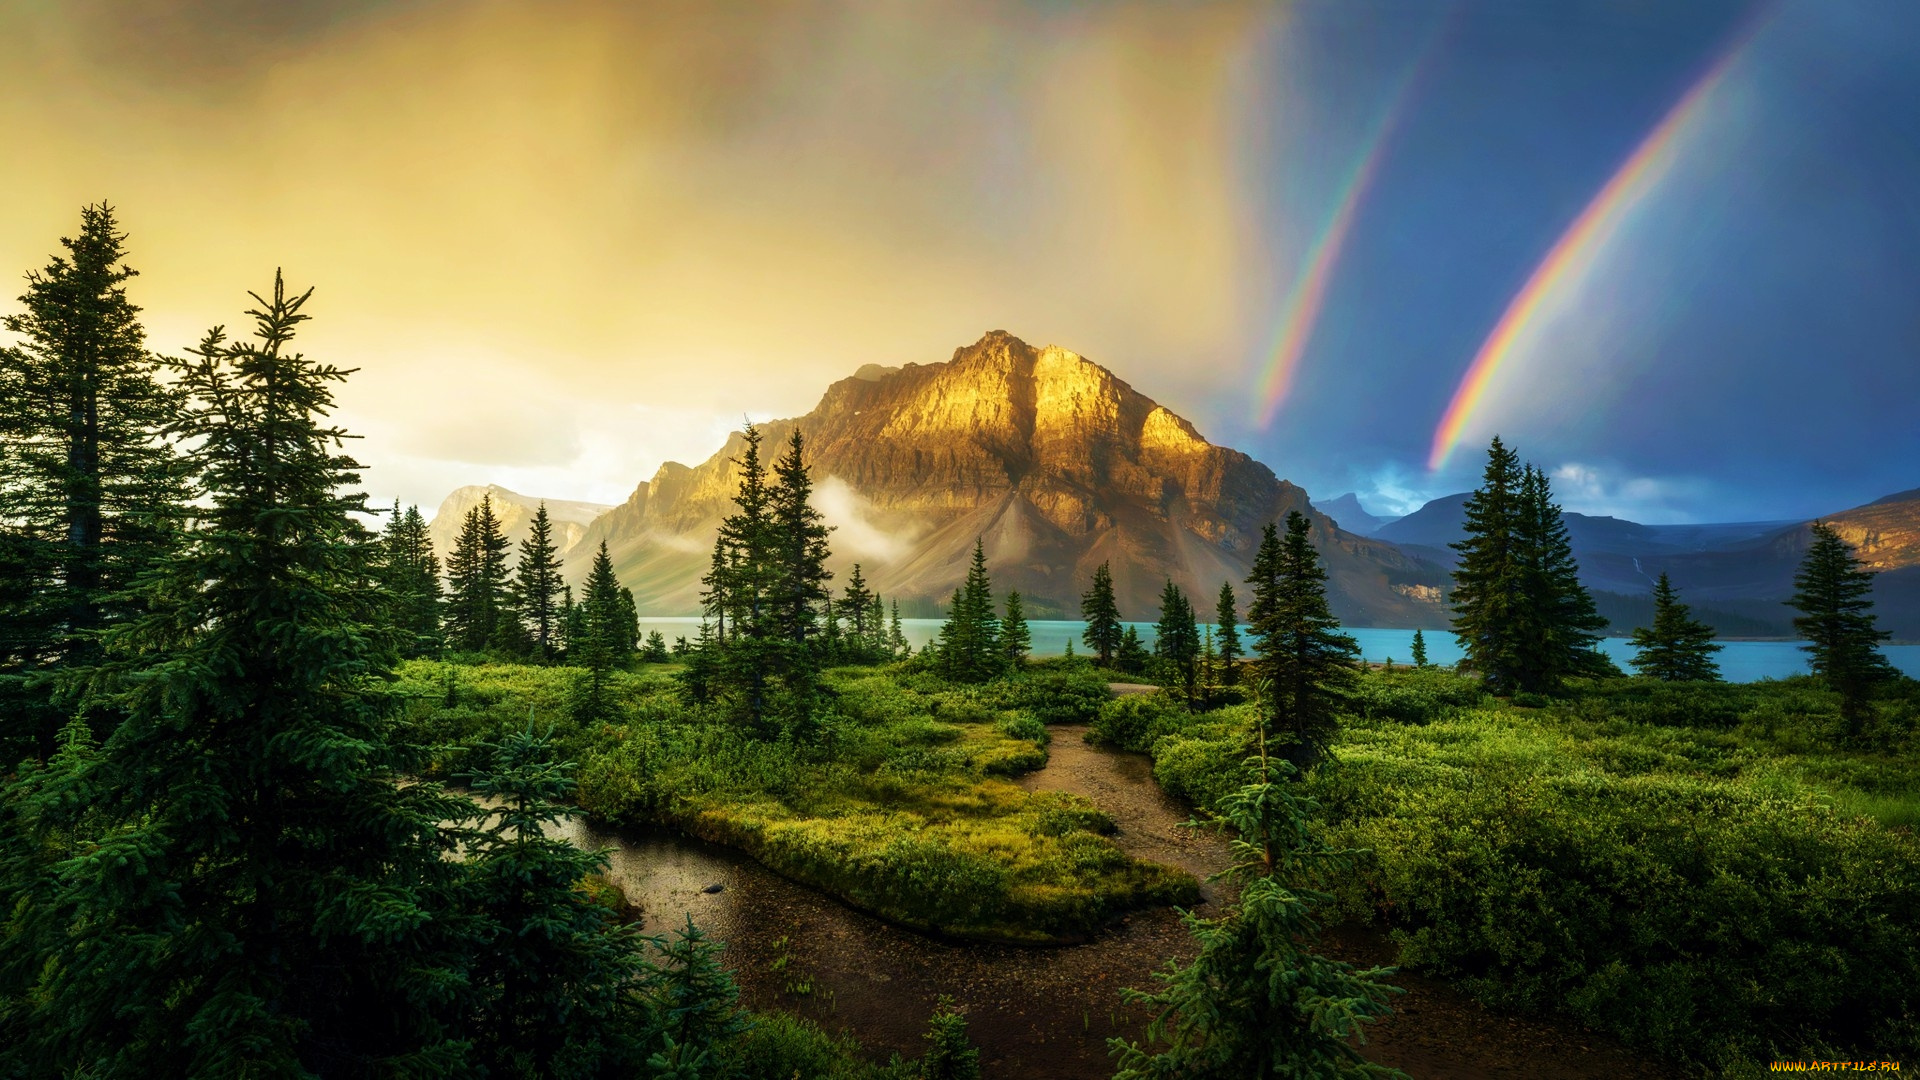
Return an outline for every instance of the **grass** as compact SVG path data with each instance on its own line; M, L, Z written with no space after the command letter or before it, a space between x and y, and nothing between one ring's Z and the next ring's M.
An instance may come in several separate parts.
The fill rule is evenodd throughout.
M1047 731L1040 718L1077 719L1106 697L1099 680L1053 666L988 687L955 687L925 673L838 669L826 676L834 703L815 747L752 739L714 712L686 705L660 669L620 674L615 679L616 719L581 730L565 720L577 671L503 664L460 667L421 661L404 667L400 684L411 720L447 747L440 768L457 775L471 747L514 725L552 723L564 749L581 762L579 800L592 817L615 826L666 825L744 851L775 871L900 924L958 938L1037 944L1067 942L1132 909L1196 900L1198 884L1185 872L1128 857L1107 836L1113 824L1086 799L1066 793L1025 792L1013 779L1045 764Z
M1471 683L1437 672L1365 675L1330 763L1309 779L1329 839L1373 853L1360 872L1338 885L1346 915L1390 927L1404 964L1442 975L1489 1002L1520 1011L1559 1011L1660 1054L1736 1075L1771 1057L1897 1058L1920 1053L1920 844L1913 832L1920 789L1911 686L1888 695L1864 741L1846 742L1836 700L1811 680L1732 686L1665 687L1627 680L1577 687L1571 695L1522 707L1483 696ZM1162 784L1204 806L1216 797L1244 749L1251 716L1239 708L1188 718L1164 702L1136 701L1109 705L1094 728L1112 741L1150 751Z

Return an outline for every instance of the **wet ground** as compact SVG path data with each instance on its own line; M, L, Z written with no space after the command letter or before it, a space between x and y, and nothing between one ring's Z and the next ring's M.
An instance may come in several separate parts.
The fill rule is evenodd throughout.
M736 852L669 834L606 834L575 822L569 832L578 843L613 848L611 874L643 909L649 932L670 932L689 915L713 937L725 941L747 1005L793 1011L854 1035L876 1053L918 1054L928 1015L941 994L951 994L966 1010L988 1077L1094 1080L1112 1075L1107 1037L1138 1038L1146 1014L1120 1004L1119 987L1152 987L1152 972L1192 956L1192 942L1175 911L1140 912L1086 944L1050 949L945 942L892 926L778 876ZM1396 1015L1369 1029L1366 1056L1425 1080L1531 1077L1651 1079L1677 1076L1571 1024L1495 1015L1443 984L1403 972L1392 980L1409 992L1395 998ZM1225 866L1225 846L1212 832L1180 828L1190 813L1154 783L1147 758L1086 745L1082 726L1055 726L1048 766L1021 781L1030 789L1083 793L1117 822L1115 841L1132 854L1189 870L1202 879ZM1378 931L1354 930L1330 934L1325 952L1360 964L1391 962L1391 947ZM1203 888L1203 914L1229 899L1217 884Z

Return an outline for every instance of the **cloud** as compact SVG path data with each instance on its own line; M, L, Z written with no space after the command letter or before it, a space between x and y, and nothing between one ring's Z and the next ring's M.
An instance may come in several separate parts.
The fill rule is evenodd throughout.
M924 526L897 530L887 528L875 521L872 506L843 480L834 476L826 476L816 487L813 501L828 523L835 529L833 547L842 558L883 566L910 553L915 542L925 531Z
M1637 476L1627 474L1611 467L1568 462L1550 470L1556 500L1567 510L1590 515L1619 517L1647 524L1668 524L1691 523L1700 520L1693 508L1699 506L1709 491L1706 482L1696 478Z

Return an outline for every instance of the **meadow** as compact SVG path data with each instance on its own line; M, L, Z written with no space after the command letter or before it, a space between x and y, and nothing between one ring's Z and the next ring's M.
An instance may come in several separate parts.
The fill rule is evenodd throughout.
M1404 965L1444 978L1503 1011L1563 1014L1661 1057L1735 1076L1772 1057L1899 1058L1920 1052L1920 934L1920 753L1913 730L1920 699L1909 691L1882 700L1865 744L1841 747L1838 701L1815 681L1662 685L1632 679L1574 685L1564 697L1491 698L1472 680L1434 669L1363 674L1332 757L1307 780L1328 840L1369 850L1356 873L1332 883L1343 919L1389 931ZM901 924L952 937L1037 944L1069 940L1131 909L1193 900L1191 876L1125 856L1103 835L1112 825L1084 798L1024 791L1010 779L1043 763L1051 722L1091 722L1093 739L1151 755L1157 780L1200 813L1233 784L1252 729L1252 706L1230 692L1221 707L1193 714L1163 694L1110 698L1105 675L1083 661L1035 663L1020 675L979 686L954 686L912 663L829 672L833 704L817 747L754 740L679 696L668 665L617 674L618 717L585 727L568 722L573 669L416 661L401 674L412 720L443 747L471 746L515 725L549 726L580 766L580 803L595 819L618 826L665 825L745 851L777 872ZM447 749L437 768L457 778L465 752Z

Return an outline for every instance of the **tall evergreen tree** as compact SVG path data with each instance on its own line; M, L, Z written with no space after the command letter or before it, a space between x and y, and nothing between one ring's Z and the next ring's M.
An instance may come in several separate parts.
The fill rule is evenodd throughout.
M1160 618L1156 624L1156 639L1153 652L1162 667L1162 677L1181 688L1191 710L1197 702L1199 637L1195 614L1183 591L1168 578L1163 589Z
M1152 656L1145 646L1135 625L1128 623L1121 634L1119 643L1110 665L1114 670L1134 676L1144 676L1152 660Z
M1010 590L1005 602L1005 616L1000 625L1000 644L1009 664L1016 667L1026 660L1031 651L1031 633L1024 614L1023 599L1018 590Z
M1275 731L1288 741L1282 753L1301 772L1319 761L1337 726L1336 708L1343 692L1354 682L1359 655L1356 640L1340 632L1325 597L1326 574L1310 541L1310 523L1305 516L1294 510L1288 514L1286 535L1283 541L1272 524L1267 525L1248 580L1254 592L1248 620L1258 639L1254 645L1256 670L1268 686L1268 703Z
M773 605L776 586L778 540L773 521L773 494L759 451L764 436L750 422L743 427L744 449L742 456L732 460L739 477L735 498L736 511L723 520L718 532L709 601L725 620L716 639L721 653L713 684L731 696L751 730L767 732L771 717L771 679L784 664L783 649Z
M571 763L556 761L549 738L529 728L488 745L489 767L470 776L470 786L491 808L467 845L468 895L479 914L475 968L469 977L478 997L468 1026L476 1040L476 1057L489 1076L534 1079L638 1073L644 1063L644 1027L627 1001L643 985L645 940L618 924L579 888L584 879L607 870L607 855L548 835L547 828L579 814L569 800L574 788Z
M990 581L982 542L978 537L966 580L955 592L947 622L943 625L936 643L936 652L941 668L952 679L974 682L983 681L1002 672L1006 666L1006 657L1001 644L999 623L995 615Z
M269 297L256 297L254 340L230 345L216 328L178 369L178 383L192 400L174 424L202 470L201 506L185 542L143 585L148 610L106 634L108 665L94 685L125 717L36 830L72 829L78 809L94 820L92 849L59 864L42 905L14 916L57 932L9 936L0 951L50 941L26 1026L36 1059L49 1074L113 1077L358 1075L459 1070L463 1045L445 1010L466 961L451 912L464 871L445 823L470 816L471 805L421 781L425 754L399 740L386 680L396 644L379 586L379 546L353 516L366 512L354 461L338 451L345 433L324 423L343 370L307 359L289 347L308 295L288 296L278 276Z
M1117 1038L1109 1041L1120 1060L1114 1080L1240 1080L1257 1077L1344 1078L1406 1078L1395 1070L1365 1061L1355 1046L1363 1026L1388 1014L1387 996L1398 991L1382 982L1393 970L1379 967L1362 970L1308 951L1321 928L1315 912L1331 906L1335 897L1313 886L1351 869L1360 851L1329 849L1310 826L1318 806L1287 782L1292 770L1265 754L1266 731L1259 732L1260 755L1248 761L1249 783L1218 801L1218 818L1231 829L1231 866L1222 876L1240 886L1238 902L1219 918L1184 917L1200 948L1190 965L1170 965L1157 992L1122 991L1128 1001L1155 1009L1144 1046Z
M1523 470L1518 535L1523 561L1526 604L1523 609L1527 637L1522 643L1522 655L1528 657L1521 676L1528 690L1556 689L1564 677L1618 675L1617 670L1597 647L1607 623L1579 578L1570 538L1559 506L1553 502L1550 482L1543 471L1530 466Z
M438 655L442 644L440 563L434 552L426 523L416 507L410 506L403 514L396 500L382 543L382 584L391 607L393 626L402 633L401 656L414 658Z
M773 605L780 637L791 646L787 663L789 677L811 679L823 663L813 640L820 631L822 612L830 597L829 583L833 575L824 566L829 554L827 539L830 531L819 511L811 505L812 479L804 458L804 441L798 426L791 434L787 451L776 461L773 471L776 481L771 494L771 522L777 551Z
M896 655L905 655L910 646L905 636L902 621L900 616L896 599L890 604L890 623L888 629L888 642L890 651Z
M20 343L0 350L0 754L10 764L22 750L47 757L69 709L55 703L53 675L99 662L98 634L113 624L141 613L130 585L168 553L178 536L185 500L183 462L163 432L179 413L180 394L156 377L160 362L147 351L136 308L126 296L126 282L137 274L124 261L126 235L118 231L111 206L84 207L80 232L40 271L28 274L20 312L0 322Z
M462 651L477 652L488 650L499 638L502 611L508 607L506 588L508 580L507 556L509 545L491 505L490 494L484 494L480 503L467 511L447 562L449 596L445 607L449 642Z
M1454 629L1464 653L1464 661L1500 693L1518 689L1525 663L1526 586L1520 538L1515 533L1520 513L1521 477L1517 452L1507 449L1496 435L1492 441L1481 484L1464 505L1463 540L1448 545L1460 553L1451 596Z
M1422 669L1428 666L1428 658L1423 633L1420 629L1416 629L1411 642L1411 654L1415 667Z
M527 537L521 541L515 575L515 597L519 606L519 617L531 637L536 654L543 660L550 661L557 656L559 639L563 636L561 622L565 615L556 602L562 593L561 562L552 535L552 523L543 501L537 509Z
M1082 636L1083 643L1096 654L1097 662L1102 666L1110 666L1121 643L1122 632L1109 563L1103 562L1094 572L1091 584L1081 601L1081 615L1086 624Z
M862 566L856 562L849 572L847 583L842 591L841 609L847 613L852 636L863 642L867 639L872 629L871 607L875 598L862 575Z
M575 718L584 721L605 719L611 708L610 675L614 669L625 664L631 657L630 638L623 626L625 615L620 586L613 570L606 543L602 540L583 584L578 637L570 651L570 661L587 670L577 688L573 708Z
M1871 605L1872 575L1857 562L1851 548L1829 524L1817 521L1811 525L1813 540L1795 578L1796 593L1787 603L1802 613L1792 623L1804 641L1812 672L1841 695L1843 715L1851 735L1860 735L1868 708L1868 698L1873 687L1895 673L1878 646L1891 635L1878 627Z
M1629 663L1643 675L1665 681L1718 681L1720 671L1712 656L1722 647L1714 642L1715 633L1712 627L1691 617L1688 606L1680 602L1667 574L1663 572L1655 585L1652 627L1635 629L1631 640L1638 653Z
M1238 660L1244 654L1238 630L1237 600L1231 582L1223 581L1217 600L1216 630L1215 641L1222 673L1221 683L1230 686L1236 684L1238 677Z

